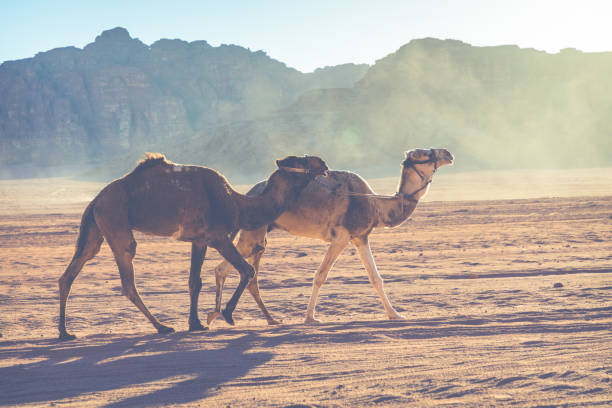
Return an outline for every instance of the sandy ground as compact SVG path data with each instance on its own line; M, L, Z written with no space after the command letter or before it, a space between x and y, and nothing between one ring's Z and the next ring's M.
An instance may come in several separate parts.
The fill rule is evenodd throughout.
M345 249L322 289L316 316L325 322L315 327L302 324L314 273L327 247L322 242L289 236L280 232L271 233L261 269L260 286L269 310L284 324L269 328L248 292L243 295L235 314L235 328L217 320L209 332L187 333L189 244L137 234L138 248L135 264L138 286L144 300L155 315L178 332L160 336L137 309L121 294L118 272L106 243L75 281L68 307L68 326L79 338L69 342L57 342L58 279L72 256L82 209L101 185L63 179L0 181L0 390L0 406L272 406L276 407L337 406L606 406L612 405L612 171L607 168L554 173L543 172L438 174L427 201L420 204L412 218L396 230L377 230L371 237L372 248L392 303L406 317L406 321L386 321L383 308L353 248ZM204 287L200 300L201 317L214 306L214 267L221 258L211 249L203 271ZM393 191L397 180L378 180L373 183L381 193ZM236 275L228 280L226 300L237 282Z

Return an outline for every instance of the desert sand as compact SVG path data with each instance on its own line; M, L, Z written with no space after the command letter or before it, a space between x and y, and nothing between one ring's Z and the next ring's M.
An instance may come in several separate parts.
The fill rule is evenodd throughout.
M349 246L340 256L321 292L316 316L324 322L314 327L303 324L313 274L327 249L323 242L271 232L259 279L263 299L282 325L269 327L247 291L235 311L236 327L217 320L208 332L187 332L189 244L136 233L138 247L135 262L137 285L146 304L161 321L174 327L178 332L160 336L141 313L121 293L117 269L107 244L85 267L74 283L68 306L68 328L79 338L66 342L57 341L58 281L73 254L81 212L103 184L58 179L0 181L0 406L96 406L119 407L148 406L262 406L283 407L336 406L611 406L612 398L612 169L470 173L453 174L452 167L436 176L429 195L406 223L396 229L378 229L371 236L371 246L391 302L407 319L403 321L388 321L355 251ZM214 267L221 257L210 249L202 272L204 286L200 299L200 318L214 306ZM372 180L375 190L387 194L396 188L397 179ZM236 275L229 278L224 294L227 301L238 280Z

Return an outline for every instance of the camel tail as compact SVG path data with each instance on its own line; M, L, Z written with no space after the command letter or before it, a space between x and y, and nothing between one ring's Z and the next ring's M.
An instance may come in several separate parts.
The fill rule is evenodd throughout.
M94 210L95 198L87 207L84 212L82 218L78 237L76 245L75 258L80 258L83 254L86 248L95 244L99 247L99 246L103 240L102 234L95 221L94 214Z

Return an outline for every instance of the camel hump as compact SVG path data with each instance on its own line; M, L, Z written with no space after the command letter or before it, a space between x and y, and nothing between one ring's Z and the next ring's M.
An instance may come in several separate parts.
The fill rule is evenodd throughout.
M146 152L145 157L138 162L137 167L133 170L136 171L141 170L149 168L160 165L172 165L174 164L166 159L165 155L160 153L156 153Z
M345 170L331 170L327 178L323 178L317 179L317 183L325 186L325 188L335 191L346 191L360 193L370 194L374 192L368 182L356 173Z

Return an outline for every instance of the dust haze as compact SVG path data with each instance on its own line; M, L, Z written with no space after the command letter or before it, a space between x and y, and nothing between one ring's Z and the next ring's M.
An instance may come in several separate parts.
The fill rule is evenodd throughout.
M585 53L570 49L554 54L512 46L478 47L452 40L423 39L413 41L373 65L353 87L315 90L304 93L290 106L258 119L219 127L192 139L194 149L189 153L169 147L178 156L198 160L197 154L223 167L227 174L240 177L240 173L261 174L260 166L286 154L305 153L320 155L334 168L351 169L369 177L384 177L396 174L404 150L415 147L446 147L458 157L453 171L598 168L612 164L612 120L609 113L612 108L612 53Z
M584 53L572 49L553 54L512 46L476 47L453 40L416 39L367 69L357 80L339 84L336 75L346 75L347 70L326 71L325 87L282 93L287 84L261 72L239 84L201 76L202 88L174 77L156 76L157 82L181 86L149 90L157 102L108 106L98 101L105 127L90 139L104 134L112 151L60 132L53 120L27 120L51 125L49 145L27 138L5 141L0 152L16 161L0 169L0 405L13 406L305 406L612 406L610 330L612 319L612 53ZM318 300L319 325L303 324L314 274L328 250L328 243L271 231L258 275L262 298L281 325L268 327L254 300L245 292L235 312L236 327L217 320L207 332L188 332L190 244L136 233L138 244L134 265L138 290L155 315L178 331L161 337L123 294L113 253L106 243L73 283L68 324L80 337L70 342L57 342L58 280L73 255L83 209L109 181L132 170L145 151L162 152L172 161L218 168L241 193L275 170L274 160L289 154L321 155L331 168L353 170L365 177L378 194L395 194L405 149L430 146L447 148L455 156L455 165L439 169L428 193L409 220L394 229L376 229L370 236L371 248L391 302L407 319L389 321L354 247L345 249L331 270ZM140 50L138 55L201 52L203 44L166 41L149 48L132 40L124 29L101 35L116 46L128 43ZM214 310L214 268L222 258L210 249L203 266L200 314ZM286 67L242 48L209 49L228 67L252 58L282 74ZM146 138L139 115L151 115L179 132L169 139ZM147 73L112 54L120 62L109 69L117 95L131 94L121 86L126 70L143 80ZM223 120L210 124L190 102L204 88L214 97L207 108ZM236 273L226 281L226 297L238 282ZM56 148L58 139L76 150ZM80 55L81 50L63 50L62 55ZM94 150L96 159L76 153ZM354 74L365 67L348 67Z

